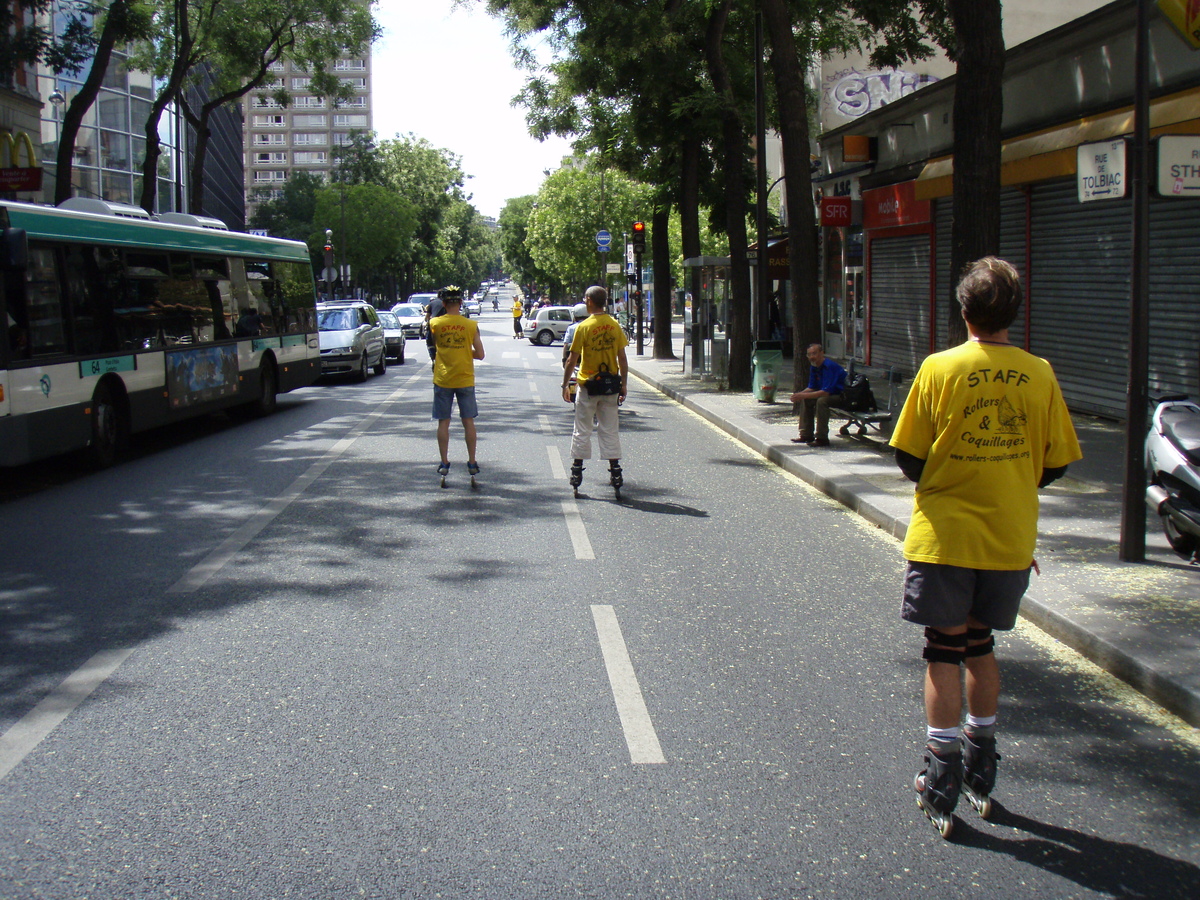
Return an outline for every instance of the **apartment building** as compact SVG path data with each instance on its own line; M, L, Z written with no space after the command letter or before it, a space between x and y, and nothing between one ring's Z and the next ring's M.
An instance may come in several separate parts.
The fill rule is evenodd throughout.
M334 165L334 150L348 143L355 132L370 133L373 129L370 57L368 53L360 57L341 59L333 64L336 75L355 92L352 98L335 106L333 101L311 94L309 74L287 62L278 63L272 68L273 81L244 99L243 138L247 216L251 216L258 203L280 196L282 186L294 172L304 170L327 180ZM285 87L291 95L291 103L286 109L268 93Z

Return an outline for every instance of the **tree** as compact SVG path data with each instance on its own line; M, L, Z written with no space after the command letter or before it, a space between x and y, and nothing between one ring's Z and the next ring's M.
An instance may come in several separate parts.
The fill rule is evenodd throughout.
M347 99L354 93L327 69L339 56L362 51L376 37L377 29L368 7L357 0L242 0L233 4L220 0L170 0L159 7L153 35L132 58L132 64L156 75L162 81L145 125L146 155L143 161L141 205L150 213L156 205L158 159L160 154L159 119L170 102L178 103L197 137L190 173L191 210L203 212L204 166L211 133L208 122L216 109L237 101L267 82L272 65L285 58L310 73L309 91L336 101ZM281 83L273 88L272 97L286 108L292 96L288 86ZM195 108L192 101L201 96L206 98Z
M316 191L312 231L308 236L309 251L315 253L323 249L326 229L334 229L337 260L349 265L358 284L370 284L380 270L403 260L409 250L416 227L416 214L411 204L394 192L376 184L332 184Z
M553 276L537 265L529 249L528 234L529 222L537 199L537 195L527 195L508 200L498 219L500 251L502 256L504 271L516 280L528 294L539 288L548 288L558 293L562 287Z
M114 48L118 45L146 37L149 33L152 20L152 8L136 0L112 0L107 10L97 14L101 21L94 49L92 66L80 88L66 108L60 130L56 163L55 204L61 203L72 196L72 172L75 143L85 115L99 94Z

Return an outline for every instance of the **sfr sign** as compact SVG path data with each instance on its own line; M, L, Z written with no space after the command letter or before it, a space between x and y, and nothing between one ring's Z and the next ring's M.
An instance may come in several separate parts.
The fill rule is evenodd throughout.
M841 197L822 197L820 203L820 226L825 227L849 227L852 223L852 199L848 196Z

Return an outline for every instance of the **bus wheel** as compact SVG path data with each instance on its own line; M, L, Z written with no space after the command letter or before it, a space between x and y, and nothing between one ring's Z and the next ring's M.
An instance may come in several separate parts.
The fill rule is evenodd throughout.
M91 421L92 437L90 451L93 463L98 468L105 468L114 464L124 447L128 426L123 408L109 385L102 383L97 388L93 396Z
M271 362L263 362L260 368L260 394L258 399L253 405L255 414L260 417L270 416L275 410L277 405L278 379L275 367Z

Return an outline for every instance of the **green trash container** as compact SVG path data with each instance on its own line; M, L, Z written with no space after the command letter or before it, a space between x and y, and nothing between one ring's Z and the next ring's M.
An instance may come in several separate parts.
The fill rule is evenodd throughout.
M779 374L782 366L782 342L773 340L756 341L752 357L753 375L753 390L756 398L759 402L774 403Z

